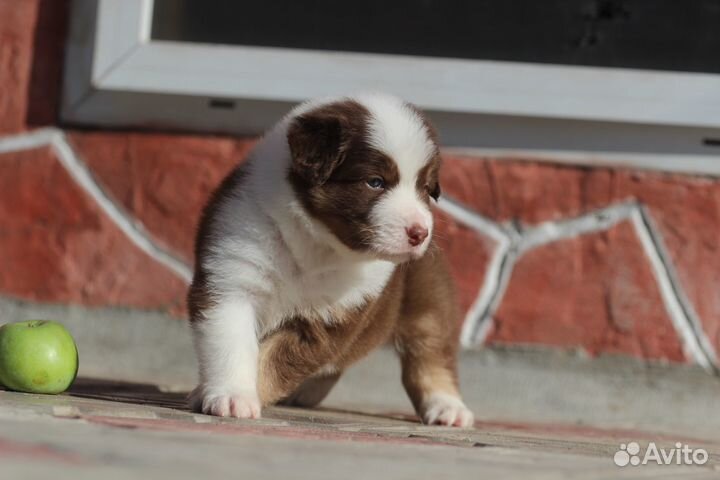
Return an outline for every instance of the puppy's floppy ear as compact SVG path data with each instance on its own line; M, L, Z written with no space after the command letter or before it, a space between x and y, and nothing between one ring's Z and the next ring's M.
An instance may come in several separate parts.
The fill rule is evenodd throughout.
M327 181L335 168L342 163L347 149L350 135L348 121L344 116L332 112L321 111L306 113L295 118L291 123L288 129L287 137L292 159L291 170L311 185L322 185Z
M438 200L441 195L441 190L440 183L438 182L437 181L430 191L429 194L435 201L439 201Z

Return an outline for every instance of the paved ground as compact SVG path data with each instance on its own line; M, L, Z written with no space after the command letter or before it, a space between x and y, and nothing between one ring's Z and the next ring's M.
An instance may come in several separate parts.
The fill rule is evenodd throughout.
M309 411L277 408L268 411L262 421L245 421L213 418L184 411L182 396L143 385L80 381L69 395L53 397L0 392L0 450L3 478L223 478L343 478L585 478L714 478L720 450L718 443L674 435L667 435L563 425L479 421L475 429L462 431L420 426L401 414L371 415L328 409ZM711 451L711 464L702 467L648 466L618 468L611 462L620 442L629 437L640 442L653 440L670 449L675 441L683 441Z
M97 478L297 478L322 479L401 478L587 478L720 478L720 433L715 415L699 418L683 413L693 406L704 409L700 396L710 394L718 382L691 369L646 369L635 371L636 381L627 385L628 395L645 395L643 401L629 403L629 410L613 414L601 411L607 398L599 399L594 392L604 390L605 397L614 392L604 383L603 374L628 379L627 362L604 361L568 366L568 357L544 354L522 355L494 352L494 361L472 354L463 357L463 371L473 362L473 375L485 375L483 389L467 380L468 400L480 417L473 431L420 426L409 413L408 405L398 388L389 352L380 352L350 373L320 410L269 408L260 422L222 419L186 412L183 393L162 390L149 384L79 379L69 394L58 396L31 395L0 391L0 478L34 479ZM704 466L659 466L617 467L612 460L620 444L632 441L672 449L676 441L709 451L710 461ZM567 385L558 392L554 409L545 389L539 389L542 369ZM513 393L500 379L514 376L518 382ZM502 409L496 400L499 388L506 401ZM644 401L648 405L646 416L636 408ZM686 398L682 391L703 385ZM656 411L664 398L664 417ZM590 408L583 413L582 398ZM477 401L484 390L485 401Z

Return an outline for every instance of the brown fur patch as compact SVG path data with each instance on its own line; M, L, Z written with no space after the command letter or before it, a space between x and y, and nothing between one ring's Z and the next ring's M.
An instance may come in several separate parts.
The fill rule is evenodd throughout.
M370 114L365 107L352 99L318 107L293 119L288 127L287 138L290 151L293 160L290 169L291 182L302 185L304 190L309 187L321 185L327 181L334 169L344 161L346 155L358 140L367 137L367 120Z
M295 118L288 130L288 142L293 157L288 179L295 193L308 213L323 223L347 246L356 250L367 250L372 243L373 233L369 215L375 202L379 200L384 191L368 188L367 181L375 177L383 178L386 190L398 184L399 173L393 160L367 143L367 127L369 116L367 109L355 101L348 100L320 107Z

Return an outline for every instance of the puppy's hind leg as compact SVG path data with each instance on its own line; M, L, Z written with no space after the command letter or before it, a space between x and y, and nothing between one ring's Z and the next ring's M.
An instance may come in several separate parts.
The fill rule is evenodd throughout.
M278 402L280 405L295 406L309 408L315 407L323 401L340 378L341 373L329 374L314 376L307 379L291 394Z

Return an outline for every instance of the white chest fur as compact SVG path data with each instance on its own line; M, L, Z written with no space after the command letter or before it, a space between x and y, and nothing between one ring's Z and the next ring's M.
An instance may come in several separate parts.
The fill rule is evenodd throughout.
M299 242L297 236L293 242L281 242L275 253L274 263L277 268L273 288L274 293L270 299L264 324L268 327L272 327L278 319L286 318L296 314L322 318L328 321L339 320L332 317L332 312L361 306L370 298L378 296L386 285L396 266L390 262L381 260L371 260L354 256L349 258L338 253L326 245L317 245L307 238L301 238Z
M282 308L287 314L289 309L297 314L309 311L324 317L331 311L341 309L347 309L360 306L370 298L376 297L381 293L393 271L394 267L390 262L380 261L373 261L360 263L340 263L313 270L309 270L298 272L282 284L279 294L285 304Z

